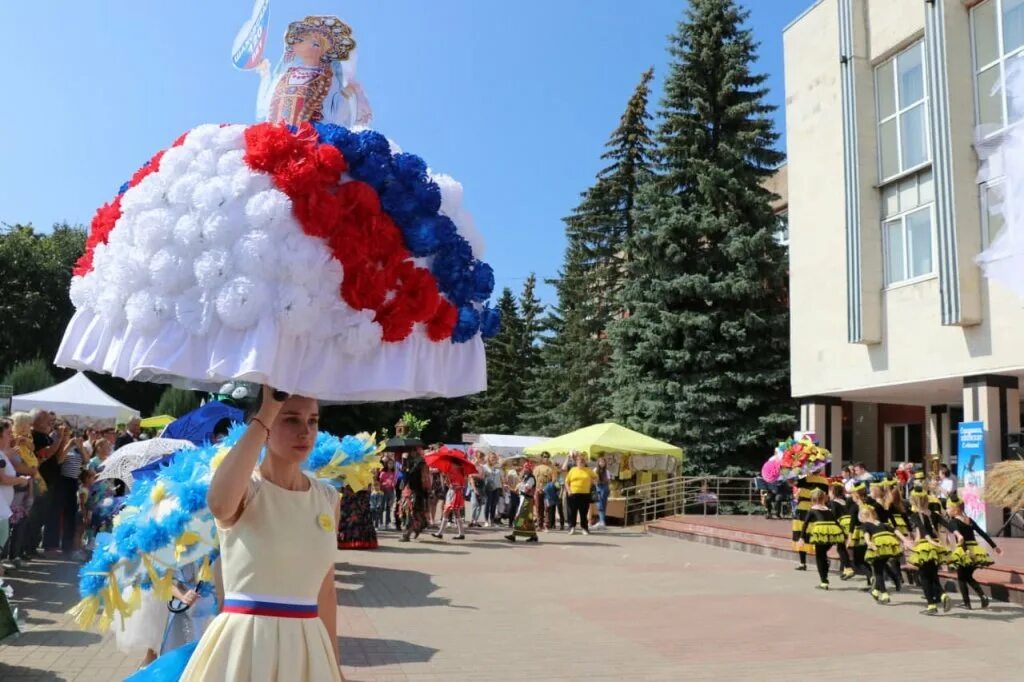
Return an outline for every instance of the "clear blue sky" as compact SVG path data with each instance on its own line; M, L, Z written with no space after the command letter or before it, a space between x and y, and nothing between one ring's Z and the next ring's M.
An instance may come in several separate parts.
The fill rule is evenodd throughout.
M359 45L359 74L375 111L375 128L465 184L466 199L487 242L487 259L496 269L498 285L519 290L527 273L552 277L560 266L564 245L562 217L568 214L601 165L599 156L644 68L656 68L655 104L667 64L666 39L684 12L683 0L521 0L511 3L483 0L272 0L269 57L277 59L286 22L311 14L336 14L352 25ZM140 164L187 129L204 122L253 122L257 75L235 71L228 59L233 37L250 12L251 0L144 2L136 0L65 0L57 2L4 1L0 7L0 40L7 58L4 106L0 106L0 222L32 223L42 230L59 221L87 224L96 207L107 201ZM752 12L750 23L761 44L759 70L770 74L771 103L783 104L782 29L813 0L744 0ZM544 285L541 298L552 303L552 290ZM777 112L778 130L783 131L782 111Z

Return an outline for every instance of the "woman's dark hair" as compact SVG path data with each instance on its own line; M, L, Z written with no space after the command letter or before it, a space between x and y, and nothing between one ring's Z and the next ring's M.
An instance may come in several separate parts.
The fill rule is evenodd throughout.
M7 418L0 418L0 435L1 435L13 427L13 421Z

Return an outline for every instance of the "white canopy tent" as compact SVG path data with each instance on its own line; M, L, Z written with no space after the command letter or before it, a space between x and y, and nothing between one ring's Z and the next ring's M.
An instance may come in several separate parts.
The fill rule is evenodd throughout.
M12 396L12 411L29 411L35 409L51 411L70 422L97 420L115 423L126 423L130 418L139 416L139 412L121 403L105 393L93 383L83 374L79 372L63 382L40 391Z
M472 445L478 450L495 453L503 458L522 456L524 448L544 442L551 439L544 437L495 434L480 434L479 439Z

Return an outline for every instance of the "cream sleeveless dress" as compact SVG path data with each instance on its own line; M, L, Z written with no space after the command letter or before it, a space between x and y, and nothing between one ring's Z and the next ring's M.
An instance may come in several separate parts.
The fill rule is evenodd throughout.
M322 580L335 561L336 545L335 505L339 495L332 487L309 477L312 484L308 491L289 491L262 479L257 472L253 475L240 519L229 529L219 529L226 606L233 598L265 604L302 605L316 604ZM199 642L181 678L182 682L258 681L263 682L326 682L342 680L333 652L336 648L319 617L291 618L243 613L221 613L214 619Z

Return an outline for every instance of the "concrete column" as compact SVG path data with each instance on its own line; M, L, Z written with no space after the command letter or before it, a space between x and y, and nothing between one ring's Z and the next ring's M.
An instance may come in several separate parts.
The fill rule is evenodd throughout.
M831 472L835 474L841 471L844 459L842 436L842 404L841 399L829 396L812 396L800 399L800 430L814 433L817 437L819 444L829 450L832 454Z
M1006 452L1007 434L1020 432L1020 399L1019 382L1017 377L1000 375L976 375L963 378L964 422L978 421L984 423L985 443L985 470L1003 460ZM988 530L994 532L1003 525L1003 509L994 505L986 505L986 518Z
M941 461L947 465L951 464L953 453L950 448L949 441L949 435L951 430L950 417L950 412L947 405L932 405L927 409L926 436L927 451L924 455L939 455Z

